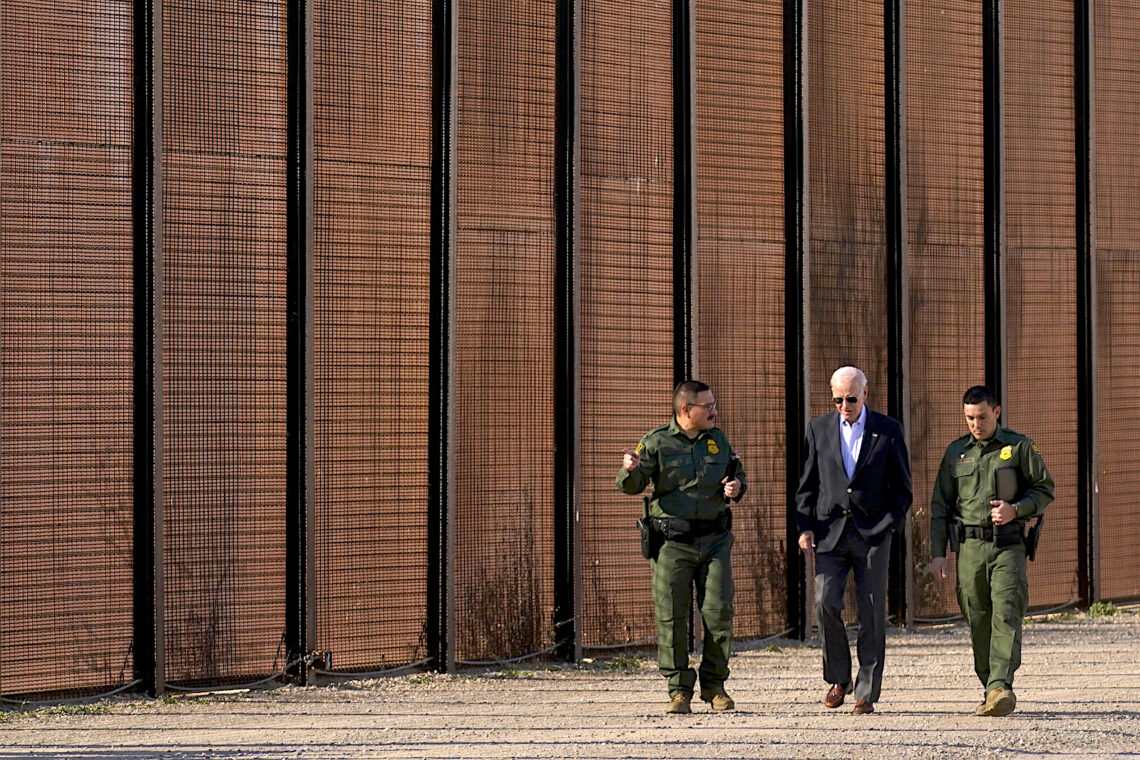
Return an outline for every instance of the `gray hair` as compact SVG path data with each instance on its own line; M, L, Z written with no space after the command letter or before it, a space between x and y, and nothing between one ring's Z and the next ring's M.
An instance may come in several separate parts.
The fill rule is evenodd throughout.
M852 366L843 366L836 370L831 377L830 384L834 388L837 384L853 378L858 381L860 392L867 387L867 380L865 375L859 368Z

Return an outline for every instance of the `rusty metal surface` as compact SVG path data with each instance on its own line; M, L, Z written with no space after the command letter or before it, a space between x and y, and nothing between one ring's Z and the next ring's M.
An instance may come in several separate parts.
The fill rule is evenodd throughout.
M711 384L719 402L718 422L741 457L749 480L749 492L734 513L733 573L736 586L734 633L740 639L781 632L786 622L786 544L784 325L784 259L783 92L780 7L738 0L701 0L696 3L696 193L698 209L696 243L699 276L697 362L699 378Z
M984 264L983 202L982 24L980 0L957 0L942 6L907 3L908 247L911 352L910 413L910 447L914 501L913 559L915 568L914 613L921 618L958 614L952 560L949 579L938 581L929 574L929 509L934 480L947 444L967 432L960 402L966 388L985 381L983 276Z
M1140 468L1135 467L1135 453L1140 446L1140 408L1130 390L1140 368L1140 216L1136 212L1136 200L1140 195L1140 169L1135 161L1140 152L1140 138L1135 127L1140 104L1140 61L1135 54L1135 41L1140 33L1140 7L1126 0L1097 2L1095 17L1095 164L1097 259L1098 421L1100 561L1099 593L1109 598L1134 598L1140 596L1140 554L1133 549L1140 537L1135 517L1140 489Z
M554 274L555 266L554 203L555 9L552 0L485 0L458 7L457 139L455 285L455 448L456 452L455 573L456 656L475 661L523 655L545 649L553 643L554 538Z
M284 664L279 647L284 621L286 324L284 2L172 2L163 6L164 48L163 342L166 658L168 681L221 680L271 674Z
M133 680L132 639L133 347L131 203L131 20L128 6L99 6L66 0L60 3L6 2L0 7L0 69L3 73L0 154L0 346L0 470L4 474L0 491L0 691L11 694L64 689L73 693L119 686Z
M651 5L624 0L614 3L584 2L581 17L581 94L580 297L581 373L580 466L581 552L583 604L580 632L585 645L638 641L655 634L647 562L641 559L634 520L641 515L641 498L622 495L614 485L623 447L633 447L644 433L670 420L673 377L672 254L673 163L671 9L665 2Z
M1078 574L1077 441L1076 213L1076 171L1074 70L1074 16L1071 2L1014 0L1005 7L1005 163L1008 392L1003 405L1003 423L1035 440L1055 481L1055 501L1047 510L1048 520L1037 559L1030 564L1030 601L1035 606L1052 606L1071 601L1080 595ZM1043 404L1044 387L1048 387L1049 403Z
M422 636L427 612L428 376L429 355L428 322L430 271L431 14L404 7L380 14L375 3L352 0L321 0L313 6L314 256L314 534L315 646L331 653L333 670L375 670L415 661L424 656Z

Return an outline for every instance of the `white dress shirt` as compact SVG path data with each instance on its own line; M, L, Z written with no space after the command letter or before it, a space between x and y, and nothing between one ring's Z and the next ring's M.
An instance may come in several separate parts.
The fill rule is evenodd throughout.
M839 419L841 438L841 452L846 473L849 479L853 474L860 452L867 413L867 409L864 404L859 417L855 423L850 423L840 414Z

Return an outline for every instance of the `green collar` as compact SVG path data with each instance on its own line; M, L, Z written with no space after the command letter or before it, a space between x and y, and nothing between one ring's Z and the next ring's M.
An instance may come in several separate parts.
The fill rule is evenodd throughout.
M971 434L971 444L983 449L992 443L1011 444L1016 441L1006 436L1006 429L999 423L992 437L984 441L975 440Z
M690 438L678 422L676 416L674 416L669 424L669 431L671 435L680 437L687 441L694 442L694 443L706 435L711 434L711 431L700 431L696 437Z

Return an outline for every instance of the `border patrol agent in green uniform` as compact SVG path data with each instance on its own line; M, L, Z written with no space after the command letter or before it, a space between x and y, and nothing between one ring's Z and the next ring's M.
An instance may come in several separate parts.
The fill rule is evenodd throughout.
M738 501L746 490L743 471L736 466L735 477L728 479L730 462L736 458L724 432L715 426L716 402L710 387L698 381L686 381L677 386L673 399L675 415L671 422L647 433L634 451L624 449L623 465L616 478L617 486L627 494L641 493L652 483L653 491L647 499L648 522L660 539L649 556L658 636L658 666L668 681L670 697L667 713L689 713L697 675L688 663L688 629L692 585L696 586L697 602L704 624L704 644L699 676L701 699L711 703L713 710L734 710L734 702L724 690L732 639L734 585L731 570L731 513L725 505L728 500Z
M1052 500L1054 483L1036 447L1029 438L999 425L1000 408L990 388L974 385L963 396L963 409L970 432L948 445L940 466L931 502L931 569L936 577L946 578L946 548L949 541L957 553L957 594L960 608L970 627L975 670L986 690L986 698L975 710L976 715L1003 716L1013 711L1017 702L1011 685L1021 660L1022 626L1028 603L1028 589L1025 523L1041 515Z

